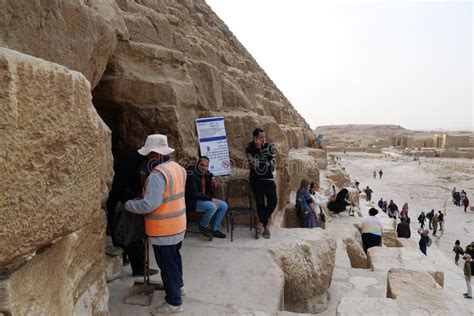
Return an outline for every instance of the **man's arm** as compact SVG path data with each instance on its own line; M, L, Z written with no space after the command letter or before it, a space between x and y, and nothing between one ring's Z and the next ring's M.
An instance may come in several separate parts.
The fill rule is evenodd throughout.
M145 195L143 199L135 200L130 200L125 203L125 209L130 212L138 214L144 214L149 213L153 211L159 207L162 203L163 195L166 189L166 180L160 172L152 172L149 176L147 180L146 187L146 191Z
M249 145L246 149L246 156L249 164L252 169L256 169L258 166L259 160L258 160L256 152L255 153Z

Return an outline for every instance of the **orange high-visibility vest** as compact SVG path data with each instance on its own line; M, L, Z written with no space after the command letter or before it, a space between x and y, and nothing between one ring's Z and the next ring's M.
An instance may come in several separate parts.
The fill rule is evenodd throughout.
M162 202L159 207L152 212L145 214L145 228L147 236L156 237L160 237L171 236L179 234L186 230L186 210L184 193L185 191L186 173L185 169L175 162L171 161L170 162L158 165L154 169L155 172L160 172L164 177L166 181L166 188Z

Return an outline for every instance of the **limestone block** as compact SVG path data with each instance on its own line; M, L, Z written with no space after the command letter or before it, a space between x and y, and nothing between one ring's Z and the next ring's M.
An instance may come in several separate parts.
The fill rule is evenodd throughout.
M343 297L337 306L336 315L339 316L366 315L382 315L399 316L398 307L396 301L392 299L388 298L361 298Z
M350 184L350 178L348 174L343 170L342 170L340 166L334 165L329 165L324 175L325 177L330 179L334 181L336 186L340 188L343 187L348 187Z
M64 67L0 47L0 75L3 83L0 89L0 99L3 100L0 115L4 127L1 131L0 146L8 149L8 153L1 157L2 175L0 182L0 222L5 223L0 231L0 266L12 263L59 238L79 229L103 212L101 204L106 196L107 186L111 179L112 163L110 144L110 131L97 114L91 103L90 85L83 75L69 70Z
M387 280L387 297L402 301L405 304L419 307L430 312L431 314L441 315L449 313L449 310L444 301L443 293L433 277L426 273L404 269L393 268L388 271Z
M300 183L302 179L306 178L319 184L319 170L318 165L313 156L309 155L306 149L300 149L298 150L290 150L288 158L284 163L284 168L288 169L288 173L290 176L290 180L289 184L292 190L298 190Z
M351 264L352 268L360 268L364 269L368 268L367 257L364 251L360 232L354 227L353 234L350 236L343 239Z
M396 231L392 230L383 230L382 238L382 242L383 246L390 247L402 247L402 244L399 242Z
M16 50L33 56L64 65L69 68L81 72L90 81L92 88L98 83L106 67L107 62L117 43L117 37L116 33L126 37L127 33L123 19L118 13L118 5L113 1L94 1L87 3L73 1L44 3L27 1L1 1L0 6L0 11L4 13L0 23L0 46Z
M274 259L284 272L285 276L285 306L284 310L288 311L306 313L315 313L320 312L326 309L328 301L327 290L331 284L335 260L336 241L327 236L321 229L281 229L277 231L277 235L278 243L273 244L270 248L270 252ZM284 233L285 238L280 237Z
M122 256L112 256L106 255L105 258L105 262L104 262L106 278L107 282L110 282L117 279L121 276L123 268L123 261Z
M0 285L0 291L5 294L0 296L0 310L15 315L41 314L45 315L98 314L107 312L109 295L103 268L104 264L105 224L105 215L100 213L94 215L90 224L84 226L79 230L68 235L63 236L52 244L43 252L35 256L7 279L3 280Z
M440 286L444 286L444 271L428 258L421 253L417 248L413 247L408 248L404 247L399 248L389 247L373 247L368 250L368 259L369 267L373 270L378 270L387 271L392 268L404 268L416 271L426 272L433 276Z

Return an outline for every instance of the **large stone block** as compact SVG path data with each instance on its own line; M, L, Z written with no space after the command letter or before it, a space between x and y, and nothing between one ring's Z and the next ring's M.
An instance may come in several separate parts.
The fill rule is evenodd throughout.
M83 75L61 66L0 47L0 74L3 84L0 89L0 117L3 127L0 131L0 145L5 150L0 157L2 173L0 184L0 220L3 224L0 234L0 260L2 284L0 310L8 314L68 314L79 313L94 314L107 312L108 292L104 276L105 215L101 207L108 190L107 185L111 179L111 168L110 132L97 114L91 103L90 85Z
M401 301L405 304L414 306L430 312L431 315L444 315L450 312L444 301L441 289L432 276L426 273L404 269L393 268L388 271L387 280L387 297Z
M83 73L90 82L93 88L99 81L105 70L108 61L117 43L117 33L122 37L129 37L122 17L117 13L118 5L113 1L98 1L94 0L86 3L71 1L54 1L45 3L33 1L0 1L0 10L2 14L0 18L0 46L7 47L33 56L64 65L71 69Z
M2 172L0 183L0 221L4 224L0 234L0 265L6 265L32 253L37 249L60 237L77 230L91 221L94 214L103 212L100 205L107 193L107 184L111 178L111 169L110 132L92 107L89 83L80 73L70 71L64 67L34 58L6 49L0 49L0 75L3 83L0 89L1 108L0 116L3 126L0 139L0 144L4 151L0 157Z

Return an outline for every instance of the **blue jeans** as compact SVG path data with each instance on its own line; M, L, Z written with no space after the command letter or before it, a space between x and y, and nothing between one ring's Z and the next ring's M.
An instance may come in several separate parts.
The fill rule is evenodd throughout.
M227 203L221 200L216 199L216 203L209 201L198 200L196 206L196 212L203 212L205 213L200 223L200 226L207 228L211 220L215 216L214 221L212 225L212 230L215 231L219 229L222 221L227 211L228 207Z
M175 245L161 246L153 245L154 252L156 261L160 270L162 280L165 290L166 295L165 298L166 302L174 306L178 306L182 304L182 301L180 289L184 284L183 282L182 261L180 253L180 249L182 244L181 242Z

